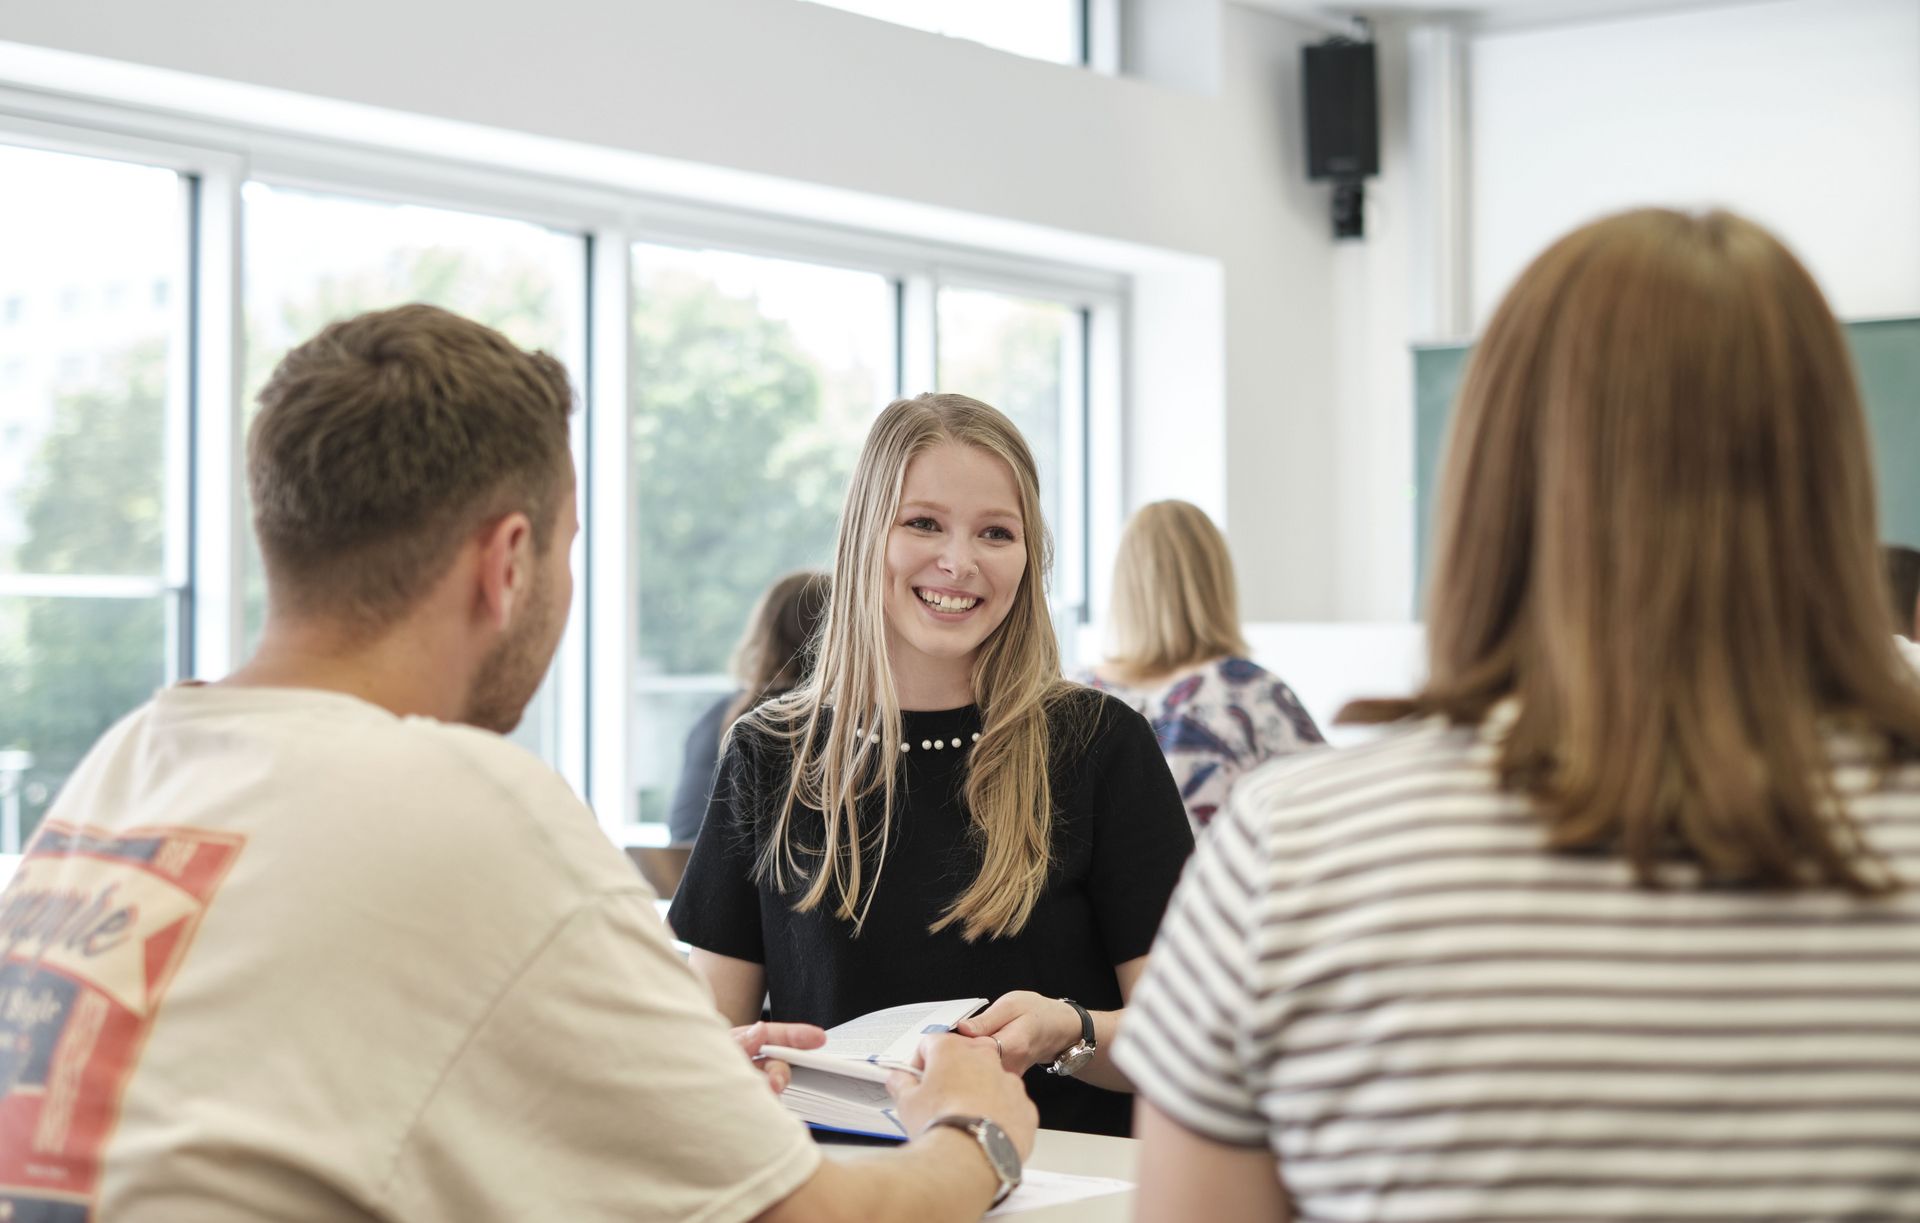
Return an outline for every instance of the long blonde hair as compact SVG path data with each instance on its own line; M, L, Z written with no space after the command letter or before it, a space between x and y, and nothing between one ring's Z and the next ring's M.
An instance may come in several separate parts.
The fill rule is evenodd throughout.
M983 726L968 760L964 795L982 860L979 874L930 928L936 932L958 922L966 940L1014 935L1024 928L1045 885L1050 864L1053 810L1048 771L1048 709L1074 688L1063 680L1046 594L1053 546L1041 513L1036 467L1027 444L1009 418L984 403L957 394L928 394L891 403L874 423L853 474L839 523L828 610L813 671L800 688L744 716L738 726L785 741L794 764L755 874L782 892L799 890L793 908L804 913L826 903L858 933L870 906L888 846L900 768L901 712L886 646L885 555L910 461L942 442L977 447L1003 460L1015 480L1026 547L1026 568L1006 618L977 650L971 683ZM857 726L880 734L877 744L854 732ZM871 878L863 858L873 852Z
M1624 856L1643 885L1660 883L1662 862L1691 859L1707 881L1884 893L1900 886L1845 812L1834 786L1823 726L1860 731L1892 761L1920 756L1920 687L1897 658L1885 611L1868 435L1842 333L1812 278L1774 237L1732 214L1642 210L1592 223L1556 243L1519 277L1476 347L1456 408L1438 502L1437 555L1429 597L1430 680L1411 700L1358 702L1342 718L1367 722L1430 713L1477 725L1502 697L1518 696L1518 715L1499 752L1506 787L1530 795L1555 847L1600 849Z
M1233 565L1225 538L1204 511L1186 501L1164 500L1142 507L1129 522L1120 541L1113 574L1112 615L1113 652L1104 668L1123 683L1157 678L1214 658L1245 655L1250 652L1239 627L1237 590Z

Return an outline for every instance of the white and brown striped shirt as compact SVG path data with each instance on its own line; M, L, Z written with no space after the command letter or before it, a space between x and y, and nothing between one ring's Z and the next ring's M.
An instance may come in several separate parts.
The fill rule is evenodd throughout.
M1836 743L1837 778L1854 819L1913 888L1890 900L1681 887L1656 892L1635 887L1624 864L1605 856L1548 853L1525 801L1497 790L1491 766L1502 717L1477 732L1429 722L1356 749L1279 761L1242 782L1188 870L1131 1004L1116 1058L1147 1098L1185 1127L1225 1143L1269 1146L1301 1220L1920 1219L1920 766L1879 778L1859 749Z

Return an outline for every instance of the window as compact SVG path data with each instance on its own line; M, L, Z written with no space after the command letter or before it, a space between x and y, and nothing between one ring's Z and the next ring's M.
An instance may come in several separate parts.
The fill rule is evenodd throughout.
M1082 0L813 0L829 6L934 33L975 41L996 49L1061 64L1078 65L1085 62Z
M1057 616L1076 621L1084 606L1087 319L1102 318L1099 369L1111 366L1120 288L1101 276L940 245L773 219L702 214L623 194L482 167L401 166L352 148L254 148L240 128L226 149L201 144L206 128L128 111L112 131L93 128L90 109L65 126L0 113L0 141L59 141L60 153L0 145L0 181L32 187L0 195L0 798L0 853L32 830L73 765L108 724L184 673L214 677L255 645L264 621L264 584L244 505L243 436L258 391L285 351L336 318L409 301L432 302L498 327L519 344L549 349L572 369L584 409L575 422L585 532L575 556L575 619L517 737L575 781L611 832L652 838L672 799L690 723L733 690L729 655L764 587L793 568L827 568L846 481L876 411L903 389L956 388L1006 409L1033 443L1061 563L1052 589ZM509 218L528 209L551 224Z
M686 731L705 709L734 692L727 659L759 595L774 578L797 568L828 568L844 488L872 417L896 393L896 288L879 274L738 254L638 244L632 257L631 412L638 607L631 774L642 822L663 820L678 777Z
M484 215L300 191L253 182L245 187L247 344L245 398L249 420L259 391L282 355L328 323L366 311L412 302L434 304L492 326L522 346L550 351L568 365L577 390L583 386L585 251L582 238L523 222ZM558 767L560 763L559 676L550 673L513 738ZM249 534L247 586L248 643L256 641L264 620L264 578Z
M0 852L16 852L80 756L106 728L178 673L178 619L185 587L182 533L169 527L184 496L184 405L179 395L183 321L162 314L132 318L77 312L89 285L127 274L170 286L186 268L186 183L171 170L0 145L0 181L35 187L0 193L0 262L9 283L8 315L18 324L0 333L0 365L9 370L7 393L0 397L0 429L12 440L0 453Z
M1079 620L1086 601L1084 531L1085 311L1067 304L967 288L945 287L938 294L938 379L941 389L965 394L997 406L1020 428L1034 454L1041 481L1042 512L1054 536L1056 552L1051 594L1065 646L1075 635L1067 627Z

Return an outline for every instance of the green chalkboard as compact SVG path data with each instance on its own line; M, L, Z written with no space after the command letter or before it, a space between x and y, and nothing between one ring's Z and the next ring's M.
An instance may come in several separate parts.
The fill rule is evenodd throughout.
M1920 322L1920 318L1880 320L1848 324L1845 329L1853 351L1873 435L1883 540L1920 547ZM1415 398L1415 439L1416 591L1424 591L1429 552L1431 503L1452 404L1471 348L1464 344L1416 346L1413 351Z

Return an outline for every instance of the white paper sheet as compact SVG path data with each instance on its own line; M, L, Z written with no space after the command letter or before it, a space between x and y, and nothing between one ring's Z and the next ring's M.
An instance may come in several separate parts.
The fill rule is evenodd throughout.
M1114 1178L1081 1176L1040 1170L1027 1170L1020 1186L998 1207L987 1214L985 1218L996 1218L1116 1193L1131 1191L1135 1186L1130 1182Z

